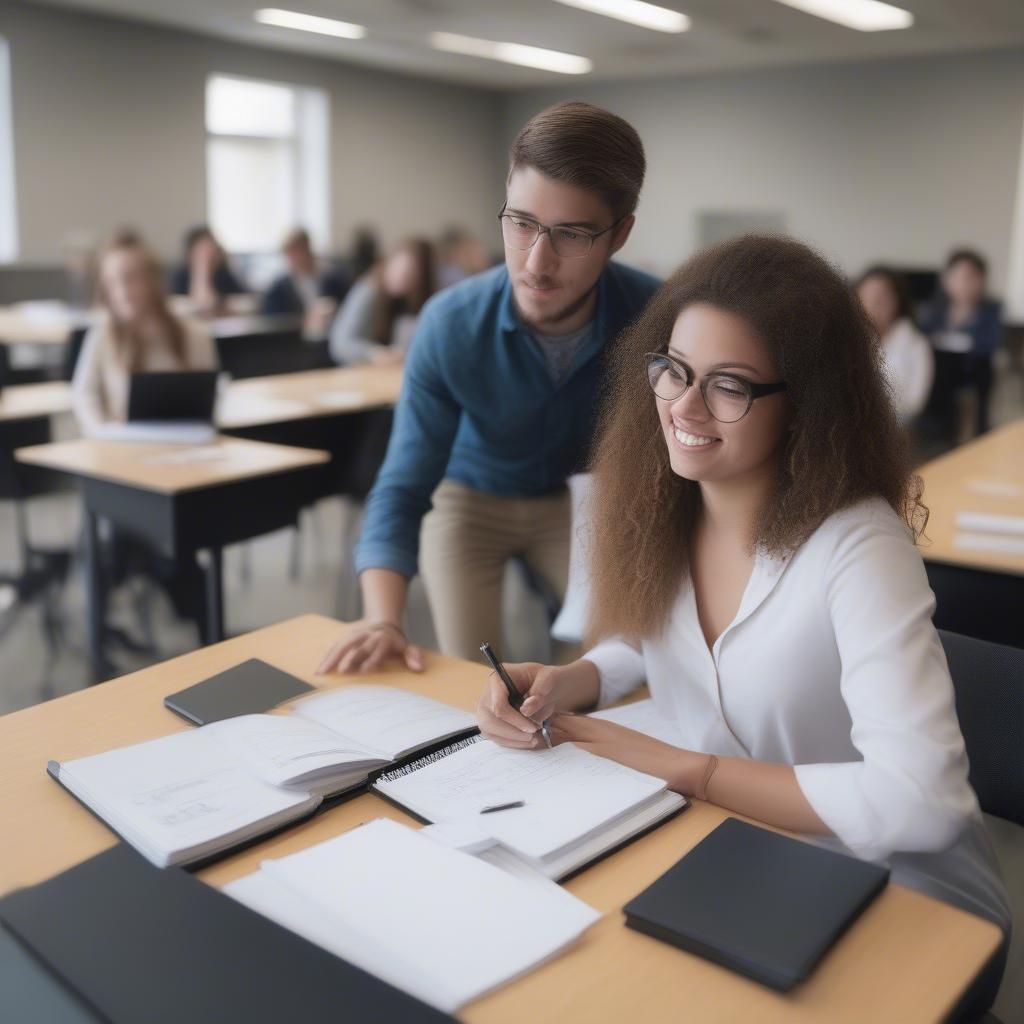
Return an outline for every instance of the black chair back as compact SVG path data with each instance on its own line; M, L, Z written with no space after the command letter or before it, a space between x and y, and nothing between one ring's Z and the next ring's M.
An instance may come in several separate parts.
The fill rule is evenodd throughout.
M1024 826L1024 650L992 643L940 630L939 635L945 652L954 686L957 711L970 765L970 781L978 797L982 811Z

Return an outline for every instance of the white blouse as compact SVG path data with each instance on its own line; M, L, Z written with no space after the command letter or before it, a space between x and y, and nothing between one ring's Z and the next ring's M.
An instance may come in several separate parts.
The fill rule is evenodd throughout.
M662 634L644 641L640 651L619 640L605 641L584 656L600 670L602 705L619 700L646 680L658 710L675 724L680 748L791 765L811 807L838 838L824 843L891 866L893 881L930 893L1009 928L1008 899L968 775L968 766L944 652L930 618L935 607L921 558L906 527L882 499L871 499L831 516L794 554L777 560L759 553L735 618L709 649L700 628L692 585L687 580Z
M908 318L902 318L893 325L881 340L881 360L883 371L892 389L894 405L902 423L910 423L921 413L929 397L934 376L934 358L931 345L927 339Z

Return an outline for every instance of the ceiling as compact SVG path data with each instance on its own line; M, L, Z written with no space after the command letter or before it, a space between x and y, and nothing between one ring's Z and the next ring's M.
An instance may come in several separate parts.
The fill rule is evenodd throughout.
M493 40L517 42L591 57L595 70L576 80L593 81L737 70L1024 46L1024 0L894 0L915 15L915 25L907 30L867 33L850 30L769 0L658 0L659 4L685 12L693 19L690 31L672 35L646 30L547 0L170 0L60 0L61 6L167 25L237 41L494 89L513 89L568 80L568 76L432 51L425 40L431 31L446 31ZM363 24L369 30L366 39L354 41L259 25L252 18L255 8L271 5Z

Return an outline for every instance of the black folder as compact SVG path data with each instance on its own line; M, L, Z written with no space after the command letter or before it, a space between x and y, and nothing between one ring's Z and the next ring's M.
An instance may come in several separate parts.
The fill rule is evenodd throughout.
M167 708L194 724L203 725L237 716L265 712L285 701L316 689L294 676L254 657L163 699Z
M888 869L772 832L729 817L668 871L624 907L628 926L746 975L776 989L787 990L806 978L831 946L879 892L889 879Z
M36 886L11 893L0 901L0 921L89 1008L111 1024L229 1024L280 1024L284 1021L324 1024L370 1021L449 1022L453 1019L264 918L182 870L155 868L125 844L121 844Z

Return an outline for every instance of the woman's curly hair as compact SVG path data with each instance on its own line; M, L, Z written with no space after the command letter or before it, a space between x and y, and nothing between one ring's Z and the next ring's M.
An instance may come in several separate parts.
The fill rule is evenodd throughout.
M874 331L847 282L825 259L800 242L783 236L746 235L698 252L670 277L613 347L593 469L591 567L593 594L589 635L593 639L617 634L633 641L658 633L665 624L688 570L690 537L700 506L700 486L673 473L655 402L646 379L643 353L666 350L677 317L688 307L701 302L744 318L766 344L788 386L792 425L783 438L775 490L758 515L750 545L772 555L795 550L832 514L868 497L882 497L919 537L927 520L919 478L912 476L908 440L896 417L881 369Z

